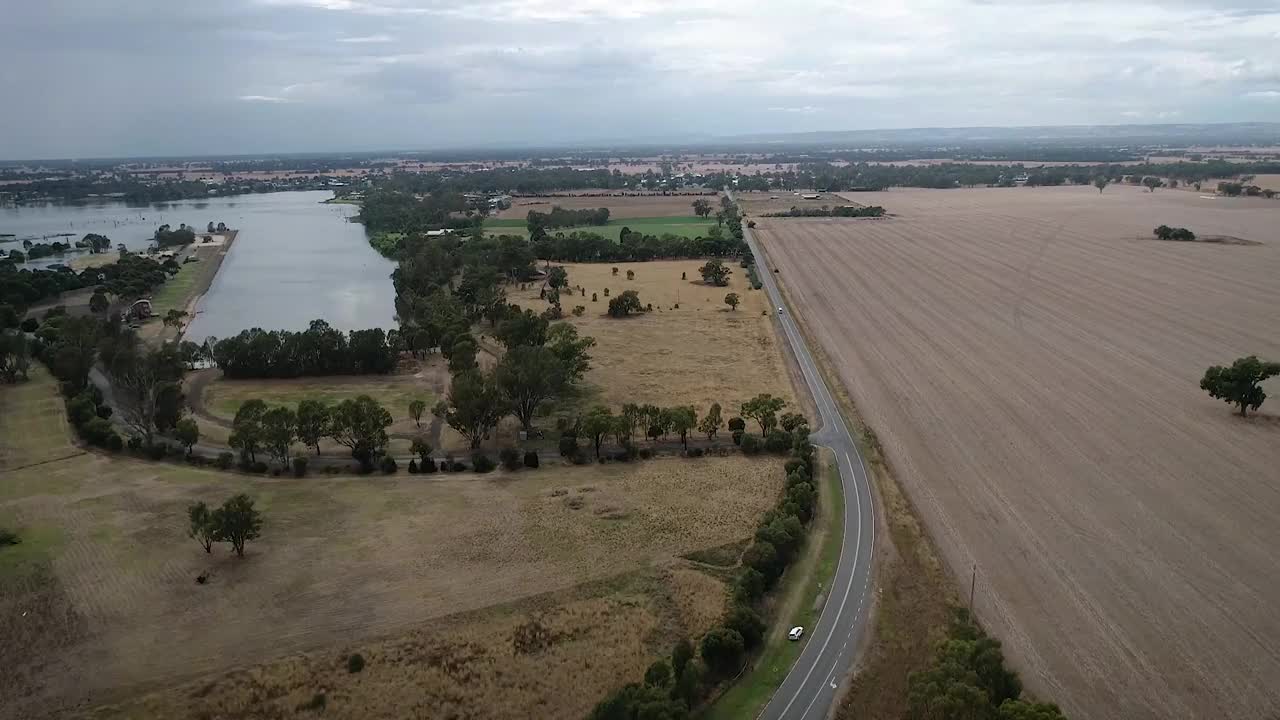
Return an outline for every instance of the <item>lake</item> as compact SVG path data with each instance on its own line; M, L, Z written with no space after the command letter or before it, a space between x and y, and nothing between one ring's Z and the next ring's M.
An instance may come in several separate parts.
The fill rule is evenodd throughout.
M166 223L176 227L183 222L202 230L211 220L240 231L208 292L199 303L186 335L197 342L211 335L223 337L251 328L304 330L312 319L321 318L340 329L395 328L394 291L389 277L396 265L370 248L361 224L346 221L359 210L353 205L321 203L332 195L328 190L259 194L131 207L119 203L27 206L0 209L0 232L35 238L70 232L73 237L48 239L74 242L89 232L102 234L136 251L146 248L156 227ZM0 243L0 250L23 249L20 243Z

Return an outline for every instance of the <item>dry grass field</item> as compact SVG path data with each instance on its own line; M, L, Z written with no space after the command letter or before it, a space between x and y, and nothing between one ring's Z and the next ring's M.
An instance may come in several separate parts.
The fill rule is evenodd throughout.
M610 218L632 218L692 215L691 203L698 199L705 199L712 203L714 209L719 207L719 197L711 195L583 195L579 196L537 197L513 197L511 207L498 213L494 217L502 219L524 219L530 210L547 213L554 205L567 209L594 209L602 207L610 208Z
M744 192L734 194L745 215L755 219L765 213L786 211L793 207L804 208L816 208L855 204L870 204L857 199L860 194L849 194L852 200L835 193L816 193L810 190L799 194L783 190L767 192ZM818 194L819 198L815 200L803 199L804 194Z
M706 604L723 598L714 579L702 579L680 555L745 538L782 487L779 461L734 458L657 460L635 465L562 467L512 474L268 480L79 452L71 443L52 381L42 372L28 385L1 388L0 526L17 529L24 543L0 550L0 697L0 719L59 715L125 701L98 714L115 717L289 717L320 690L329 690L329 712L340 717L404 717L405 707L471 707L473 718L522 717L528 707L547 708L546 716L580 716L603 692L668 650L672 635L702 628L716 612ZM210 556L184 534L186 504L198 499L214 502L240 491L251 493L266 516L263 536L240 561L221 546ZM347 677L339 661L354 650L369 658L368 674ZM515 638L530 636L547 647L524 657ZM212 572L208 586L193 582L201 571Z
M587 293L562 297L561 303L567 314L577 304L586 308L582 317L567 316L581 334L594 337L597 341L586 383L596 389L589 401L606 404L617 410L623 403L692 404L702 413L714 402L722 403L727 418L736 413L739 403L763 392L793 400L794 396L779 343L773 332L767 298L762 291L751 290L744 271L734 263L728 287L704 285L697 271L704 261L686 260L607 264L566 264L570 286L581 286ZM654 305L654 311L623 319L608 318L606 288L615 296L625 290L636 290L642 302ZM539 311L547 307L535 287L527 291L507 290L512 301ZM738 293L743 303L733 312L722 301L729 292ZM626 280L627 270L635 270L635 280ZM612 276L612 267L618 267L618 276ZM597 302L591 302L592 293L597 293Z
M760 220L761 238L794 303L883 444L888 457L957 580L968 583L971 565L977 564L977 613L1007 648L1032 691L1061 703L1069 716L1095 718L1258 718L1280 706L1280 580L1274 555L1280 540L1280 386L1261 413L1244 421L1197 387L1205 368L1251 353L1280 360L1280 234L1276 204L1260 199L1201 199L1195 194L1111 186L1103 195L1090 188L927 191L905 190L855 195L854 201L882 204L897 216L880 220ZM1255 247L1150 240L1150 229L1161 223L1253 240Z

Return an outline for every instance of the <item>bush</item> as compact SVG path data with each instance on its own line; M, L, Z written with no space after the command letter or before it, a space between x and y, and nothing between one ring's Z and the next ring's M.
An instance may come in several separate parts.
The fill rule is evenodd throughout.
M365 666L365 660L360 653L355 653L348 656L346 664L348 672L353 674L361 672Z
M437 470L436 462L432 458L428 458L418 465L418 469L419 473L424 474L434 474Z
M306 457L299 455L292 458L292 471L294 476L298 478L304 477L306 475L308 467L308 461Z
M219 453L215 461L215 466L222 470L230 470L234 463L234 457L233 453L224 451L224 452Z
M257 461L250 464L250 469L253 473L262 474L266 473L268 469L268 465L262 461Z
M738 442L740 445L744 454L749 455L754 455L758 454L763 450L764 446L761 440L757 436L749 434L743 434ZM735 440L737 440L736 433Z
M781 430L773 429L765 436L764 445L765 450L771 453L778 454L785 454L789 452L792 446L792 437L790 433Z
M525 452L523 459L524 466L531 469L535 469L539 467L540 462L538 453L534 450L530 450Z
M416 460L411 458L410 462L407 467L408 474L418 474L419 470Z
M33 333L39 328L39 322L34 318L27 318L21 322L19 326L22 331L28 333Z
M759 615L750 608L738 603L725 615L724 626L738 632L743 639L744 648L749 650L757 646L762 639L766 625Z
M734 430L731 435L732 440L735 445L741 445L745 433L741 430Z
M448 468L450 472L459 473L464 471L468 468L463 462L455 460L449 463L449 468Z
M145 449L147 457L152 460L161 460L167 455L168 447L164 442L155 442Z
M96 409L92 399L82 394L69 400L66 404L66 409L69 422L76 428L81 428L96 416Z
M141 437L134 435L129 438L127 442L127 446L130 452L137 453L141 453L143 446L143 440Z
M729 419L727 427L730 432L744 432L746 427L746 421L741 417L736 416Z
M124 447L124 442L120 435L113 430L107 437L104 446L112 452L121 452Z
M116 434L110 422L104 419L92 415L90 419L81 426L81 434L85 441L92 445L100 447L105 447L110 435Z
M96 412L97 416L103 419L110 419L113 414L113 409L109 406L104 405L97 407Z
M738 670L744 650L744 641L741 635L735 630L724 627L716 627L707 632L704 636L701 644L702 656L710 669L715 672L722 675L728 675Z
M519 451L514 448L503 448L499 453L499 459L502 466L505 470L512 471L518 471L522 466L521 457Z
M496 463L485 453L477 451L471 457L473 468L476 473L488 473L495 469Z
M394 458L388 455L381 459L379 467L382 473L388 475L396 473L398 470L398 466Z
M651 459L653 456L653 450L647 447L638 449L638 454L641 459Z
M578 441L575 436L565 435L559 439L559 452L562 457L572 457L578 454L579 448Z
M694 447L689 449L685 452L685 456L689 458L699 458L704 456L705 452L703 448L698 447Z

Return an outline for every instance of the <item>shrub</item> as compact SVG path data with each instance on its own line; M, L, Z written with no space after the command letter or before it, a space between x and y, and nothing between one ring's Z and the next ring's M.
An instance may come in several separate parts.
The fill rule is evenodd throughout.
M39 328L39 322L34 318L27 318L22 321L19 326L22 331L28 333L33 333Z
M642 459L650 459L653 457L653 453L652 449L647 447L643 447L638 450L638 456Z
M525 452L523 459L524 466L528 468L535 469L539 467L540 462L538 453L534 450L530 450Z
M573 457L578 453L579 449L578 441L575 436L565 435L559 439L559 452L562 457Z
M396 473L398 470L398 465L393 457L387 455L381 459L379 467L382 473L388 475Z
M21 541L17 534L13 532L4 529L0 529L0 546L15 545L20 543Z
M740 664L744 648L744 641L741 635L735 630L724 627L716 627L707 632L704 636L701 644L702 656L710 669L718 674L727 675L737 670Z
M586 309L585 306L577 305L572 310L572 314L576 317L580 317L584 314Z
M81 428L96 416L96 409L92 399L82 394L70 400L66 403L66 409L70 423L77 428Z
M127 442L127 446L130 451L136 453L140 453L143 446L143 439L139 436L131 436Z
M327 701L325 692L314 693L314 696L307 702L299 705L296 709L300 711L315 710L323 710L326 706Z
M348 656L346 664L348 672L353 674L361 672L365 666L365 660L360 653L355 653Z
M773 429L765 436L764 443L764 447L766 451L776 454L785 454L790 451L792 444L792 437L790 433L781 430Z
M408 474L418 474L419 471L416 459L411 458L410 462L407 467Z
M164 458L168 450L168 446L162 442L156 442L146 448L147 457L153 460L160 460Z
M104 419L110 419L113 414L113 409L109 406L104 405L97 407L96 412L97 416Z
M257 461L252 463L250 467L251 471L255 473L260 474L266 473L268 469L268 465L262 461Z
M698 447L694 447L689 449L685 452L685 456L691 458L699 458L704 456L705 452L703 448Z
M496 465L494 461L487 454L478 451L472 454L471 458L474 471L477 473L488 473L495 469Z
M449 465L449 472L459 473L464 471L468 468L463 462L454 460Z
M514 448L503 448L499 453L499 459L502 466L505 470L512 471L517 471L522 466L520 452Z
M764 446L759 437L749 434L742 434L739 443L744 454L749 455L754 455L758 454L763 450ZM735 441L737 435L735 432Z
M735 416L729 419L727 427L730 432L738 432L745 431L746 423L742 417Z
M766 581L763 575L753 568L748 567L741 572L734 583L734 597L739 602L749 604L758 600L764 595L766 588Z
M105 447L112 452L121 452L124 447L124 442L120 435L113 430L106 438Z
M219 453L215 461L217 467L222 470L228 470L234 465L234 457L233 453L224 451L224 452Z
M434 474L437 470L437 466L435 460L428 458L418 465L418 469L421 474Z
M304 477L306 475L308 467L308 461L306 457L299 455L292 458L292 471L294 476L298 478Z
M115 433L111 423L105 419L96 417L96 415L91 415L90 419L81 426L81 434L85 441L92 445L100 447L106 447L109 436Z
M741 445L745 433L741 430L734 430L731 435L732 440L735 445Z

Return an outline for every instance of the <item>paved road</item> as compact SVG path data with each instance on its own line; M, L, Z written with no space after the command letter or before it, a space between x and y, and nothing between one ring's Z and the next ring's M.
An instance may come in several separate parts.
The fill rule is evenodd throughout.
M813 444L831 449L837 459L844 499L843 539L834 581L825 598L825 604L815 627L806 628L807 640L799 658L760 716L768 720L819 720L829 715L838 687L851 669L861 635L866 625L872 600L870 584L874 535L874 509L868 476L857 446L788 309L779 314L779 321L815 402L818 413L818 431L811 436ZM771 269L750 229L744 226L744 237L754 255L761 280L774 308L785 306Z

